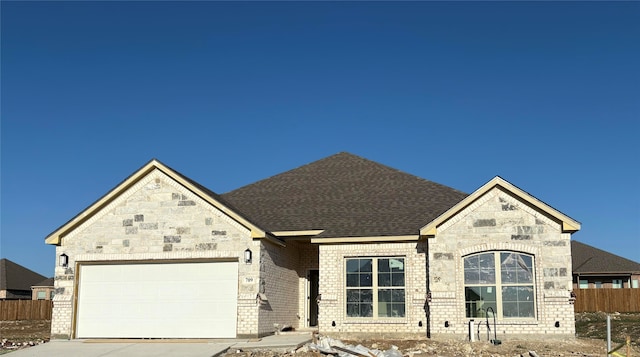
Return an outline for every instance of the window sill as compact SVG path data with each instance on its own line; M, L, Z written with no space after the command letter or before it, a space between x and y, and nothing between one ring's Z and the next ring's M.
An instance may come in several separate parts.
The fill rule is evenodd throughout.
M536 318L532 318L530 319L516 319L512 320L506 319L496 320L495 324L499 326L502 325L539 325L540 323ZM483 317L481 318L467 318L468 321L473 319L476 324L480 321L484 323L487 318ZM489 318L489 322L490 326L493 325L493 318Z
M395 319L391 318L381 319L370 319L366 318L368 319L348 319L343 322L346 324L351 324L355 325L360 324L407 324L408 320L405 318L399 318Z

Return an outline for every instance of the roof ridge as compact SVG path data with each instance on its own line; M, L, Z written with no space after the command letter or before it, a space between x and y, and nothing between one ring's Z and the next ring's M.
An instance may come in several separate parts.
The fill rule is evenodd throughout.
M221 194L223 196L229 193L238 191L239 190L256 185L265 181L269 180L273 178L279 177L302 168L307 167L310 165L328 160L328 159L340 156L345 154L351 156L356 157L360 157L345 151L343 151L332 155L306 163L285 171L277 173L271 176L269 176L259 180L237 188L231 190Z
M347 152L341 152L307 163L222 194L223 198L271 231L317 229L324 229L323 236L350 236L418 234L420 227L458 202L469 194L381 163Z
M360 160L376 166L384 168L387 170L401 174L410 176L416 179L426 182L467 195L468 193L440 183L424 178L388 165L345 151L341 151L332 155L315 160L280 173L275 174L251 183L226 192L219 195L223 196L250 187L254 187L256 185L275 178L288 174L292 172L315 164L319 164L342 156Z

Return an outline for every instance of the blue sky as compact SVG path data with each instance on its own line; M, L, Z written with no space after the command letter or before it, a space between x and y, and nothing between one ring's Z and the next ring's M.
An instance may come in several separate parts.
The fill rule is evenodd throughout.
M640 262L640 47L640 2L179 2L1 2L1 255L47 276L53 275L55 247L44 244L44 238L154 157L219 194L342 151L346 151L469 193L498 175L582 223L575 239Z

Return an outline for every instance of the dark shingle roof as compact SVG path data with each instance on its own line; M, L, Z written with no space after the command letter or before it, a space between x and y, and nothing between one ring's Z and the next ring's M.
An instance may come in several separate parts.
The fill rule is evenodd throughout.
M640 263L624 258L602 250L580 242L573 240L571 241L573 273L640 273Z
M350 237L404 235L417 235L420 228L466 197L466 193L417 177L349 153L340 153L260 181L221 195L223 199L259 225L270 231L287 231L321 229L325 230L319 237Z
M32 284L32 286L45 287L53 287L54 285L54 278L52 277L53 278L48 278L35 284Z
M23 290L30 291L32 285L46 279L46 277L41 275L26 268L5 258L0 260L0 290Z

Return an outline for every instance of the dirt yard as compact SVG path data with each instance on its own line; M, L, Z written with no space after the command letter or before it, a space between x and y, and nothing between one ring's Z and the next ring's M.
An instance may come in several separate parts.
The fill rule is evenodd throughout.
M537 356L544 357L558 356L567 357L572 356L593 357L606 355L606 341L578 337L580 338L569 340L523 341L521 340L505 340L498 346L485 341L472 343L464 341L404 340L384 341L376 340L342 341L346 344L353 345L359 344L372 350L386 351L396 346L399 353L406 357L448 357L471 356L498 357L509 357L520 356L533 357ZM320 357L325 355L310 350L306 347L302 347L295 352L283 353L277 353L268 351L250 352L238 352L232 349L225 354L226 357L274 357L279 356L302 357ZM630 356L640 356L640 348L632 346ZM625 355L627 350L624 348L618 351ZM394 356L398 354L392 353L387 355ZM618 347L614 343L613 347Z
M568 340L558 340L550 339L542 341L526 341L512 340L498 336L502 341L502 345L493 345L487 342L476 342L472 344L460 341L410 340L375 340L341 341L347 344L355 345L359 344L370 349L376 349L384 351L396 346L403 356L414 357L440 356L445 357L470 356L502 357L529 356L529 351L533 351L539 356L584 356L604 356L606 352L606 313L582 313L576 315L576 333L579 338ZM32 344L42 343L50 339L50 320L40 321L0 321L0 340L6 353L8 348L15 349L15 345L20 344L19 348L25 348ZM640 356L640 313L632 314L612 314L612 337L614 347L624 342L627 335L631 336L631 356ZM260 352L243 352L229 351L227 355L237 357L269 357L274 356L315 357L322 356L303 347L296 352L283 354L266 351ZM624 356L626 352L624 347L620 351Z
M39 344L48 342L50 338L51 320L20 320L18 321L0 321L0 355L18 349L27 348Z
M0 321L0 340L6 339L15 342L24 342L40 340L44 340L48 341L50 338L51 320L21 320L17 321Z

